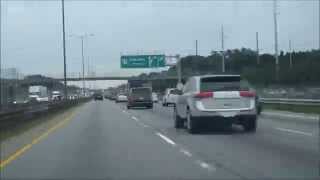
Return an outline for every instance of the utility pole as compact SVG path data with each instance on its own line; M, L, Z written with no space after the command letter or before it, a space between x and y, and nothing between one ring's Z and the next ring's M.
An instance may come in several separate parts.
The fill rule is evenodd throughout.
M222 24L221 31L221 41L222 55L222 71L224 74L225 70L225 63L224 48L224 29Z
M182 77L181 64L182 66L181 60L179 55L175 56L177 57L177 70L178 80L178 84L182 83L182 78L181 75Z
M259 66L260 62L259 51L259 36L257 31L256 34L256 47L257 59L257 63Z
M66 45L65 34L65 22L64 5L64 0L61 1L62 9L62 24L63 40L63 52L64 68L64 92L65 98L66 100L68 96L67 87L67 73L66 56L66 48L65 43Z
M196 40L196 56L198 56L198 40Z
M81 38L81 47L82 61L82 77L83 91L83 95L85 95L85 71L84 56L84 36L79 37Z
M87 77L91 77L92 72L91 74L92 69L91 71L90 67L90 64L89 57L87 57ZM91 90L92 86L92 84L89 80L88 84L88 88L90 88Z
M289 59L290 67L291 69L293 65L292 58L292 53L291 40L289 40L289 52L290 50Z
M279 65L278 48L278 33L277 16L277 0L274 0L273 4L274 6L273 11L274 9L274 33L275 49L275 56L276 72L276 81L279 81Z

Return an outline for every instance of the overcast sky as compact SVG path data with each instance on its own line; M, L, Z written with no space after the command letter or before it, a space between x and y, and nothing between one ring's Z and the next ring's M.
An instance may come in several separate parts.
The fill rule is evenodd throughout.
M122 75L135 74L139 72L149 72L153 70L134 70L120 69L120 53L127 53L133 54L152 53L179 54L184 55L195 54L195 39L199 41L199 54L205 56L209 54L211 50L221 50L220 30L223 23L225 31L225 48L255 48L255 32L258 31L260 35L260 46L263 52L273 53L274 43L273 8L273 0L256 0L244 1L240 0L218 1L130 1L104 1L66 0L65 4L67 56L68 66L68 73L78 75L81 70L81 42L79 38L69 36L87 33L95 35L85 40L85 56L92 68L100 75ZM63 74L61 1L55 0L40 1L34 0L19 1L15 0L2 0L1 18L2 28L1 32L2 54L3 67L15 67L25 74L39 73L48 75L59 76ZM279 48L288 51L288 40L292 40L294 50L316 49L319 45L319 0L313 0L282 0L278 2L279 40Z

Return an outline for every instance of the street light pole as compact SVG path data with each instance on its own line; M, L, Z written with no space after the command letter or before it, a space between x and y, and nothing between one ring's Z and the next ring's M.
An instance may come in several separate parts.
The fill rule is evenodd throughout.
M80 38L81 40L81 49L82 65L82 75L83 91L83 95L85 95L85 90L86 86L85 79L85 64L84 49L84 39L89 36L94 36L94 34L86 34L86 33L82 35L70 35L70 37L75 37L73 36Z
M277 0L274 0L274 4L273 2L274 8L273 6L274 14L274 29L275 51L275 56L276 72L276 81L279 81L279 65L278 48L278 33L277 16Z
M63 51L64 67L64 93L66 100L68 96L67 85L67 73L66 56L66 48L65 31L65 22L64 5L64 0L61 1L62 5L62 20L63 36Z
M2 109L2 75L1 77L2 73L2 45L1 41L2 43L1 36L2 38L1 33L0 35L0 112ZM3 32L1 31L2 29L2 0L0 0L0 33Z

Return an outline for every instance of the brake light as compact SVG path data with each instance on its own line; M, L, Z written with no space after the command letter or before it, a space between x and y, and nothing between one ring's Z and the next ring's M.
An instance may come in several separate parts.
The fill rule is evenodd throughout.
M255 97L256 95L256 93L255 92L245 91L240 91L240 96L243 97Z
M200 98L200 99L204 98L208 98L213 97L214 93L213 95L213 92L201 92L199 93L194 95L195 98Z

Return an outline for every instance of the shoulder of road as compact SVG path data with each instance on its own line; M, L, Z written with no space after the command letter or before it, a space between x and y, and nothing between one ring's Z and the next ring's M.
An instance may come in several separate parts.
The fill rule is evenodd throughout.
M297 113L288 111L270 110L266 110L262 112L261 111L261 115L265 117L271 117L269 118L275 117L283 119L302 120L304 120L312 122L318 122L320 118L320 115L318 114L301 113Z

